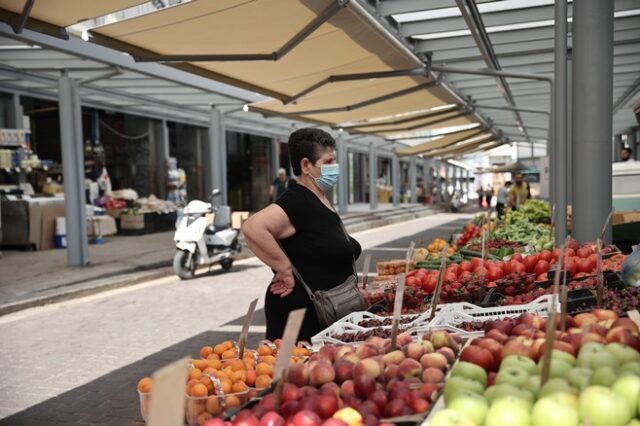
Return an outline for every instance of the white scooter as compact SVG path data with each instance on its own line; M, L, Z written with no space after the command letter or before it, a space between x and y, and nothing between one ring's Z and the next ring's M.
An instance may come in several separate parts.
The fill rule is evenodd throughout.
M189 279L194 277L196 266L220 264L224 272L230 269L236 256L241 252L241 245L238 239L239 230L231 228L231 210L229 206L214 206L210 203L196 200L190 202L183 210L183 215L178 221L174 238L177 250L174 258L173 265L174 270L181 279ZM216 189L211 193L211 200L221 192ZM208 224L210 214L215 214L213 224Z

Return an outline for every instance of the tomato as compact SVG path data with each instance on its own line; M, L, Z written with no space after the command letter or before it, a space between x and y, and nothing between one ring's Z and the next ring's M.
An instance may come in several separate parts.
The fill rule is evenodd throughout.
M426 283L423 283L422 288L425 292L429 293L433 293L437 284L437 275L429 274L428 278Z
M566 257L569 256L575 256L575 251L571 248L565 248L564 256Z
M591 272L592 268L591 266L591 262L586 258L579 258L576 263L578 272L584 272L586 273Z
M469 272L473 270L473 266L471 262L464 260L459 265L459 271L469 271Z
M511 256L511 261L516 261L521 262L523 261L523 257L520 253L516 253Z
M458 274L459 265L455 263L453 263L446 268L446 272L449 273L451 273L457 276Z
M548 272L549 266L549 262L546 260L543 259L539 260L535 266L534 271L536 275L537 276Z
M545 262L549 262L552 260L553 256L553 255L550 251L546 250L545 250L540 253L540 259L547 261Z
M500 261L496 261L495 264L496 267L500 269L504 272L507 264L507 262Z
M592 253L593 255L593 251L590 247L584 246L580 248L579 248L576 253L578 257L583 258L588 258Z
M487 276L488 274L488 270L485 268L480 266L473 271L474 274L478 276Z
M555 248L552 253L553 259L557 261L557 260L560 256L561 250L559 248Z
M461 272L458 278L460 280L466 280L470 275L471 277L472 272L467 270L465 270Z
M513 272L512 269L512 262L516 263L520 263L516 261L510 261L504 263L503 270L504 274L509 274Z
M423 269L415 269L417 270L410 271L406 276L406 278L413 277L417 275Z
M421 282L414 276L410 276L406 278L405 283L408 286L414 287L422 285L421 284Z
M521 263L516 261L512 261L511 263L510 261L511 269L511 273L519 273L526 272L526 270L525 265Z
M488 270L487 278L492 281L494 281L498 280L503 277L503 270L497 267L489 267Z
M538 256L536 255L530 255L526 257L525 257L523 261L523 262L526 272L533 272L534 269L538 261Z
M564 269L570 272L571 276L573 276L578 272L577 267L576 260L575 262L575 257L567 257L569 258L565 258L564 265Z
M473 270L477 269L482 263L482 260L479 258L474 257L471 261L471 263Z
M446 281L452 282L457 280L457 278L456 274L448 272L446 272L444 278L445 282Z

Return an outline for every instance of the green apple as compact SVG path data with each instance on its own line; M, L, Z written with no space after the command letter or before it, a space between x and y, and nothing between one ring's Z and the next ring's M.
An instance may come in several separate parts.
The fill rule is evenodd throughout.
M600 367L610 367L615 370L620 366L620 364L614 355L607 351L601 351L603 352L596 353L591 356L589 368L594 370Z
M628 362L624 364L623 364L618 371L619 376L620 375L631 374L638 376L640 376L640 362Z
M534 400L533 394L523 389L518 388L510 384L497 384L486 389L484 395L490 405L501 399L510 397L511 398L515 398L522 401L522 405L528 409L530 409Z
M496 376L495 381L496 384L508 383L518 387L522 386L527 379L528 379L529 375L523 368L516 366L508 366L500 369Z
M459 376L451 377L446 381L444 389L444 395L445 403L451 401L456 394L462 391L470 391L482 395L484 391L484 387L478 382L474 380Z
M598 353L605 352L605 346L599 343L593 342L587 342L580 350L577 359L576 365L581 367L590 368L591 364L591 359L594 355Z
M631 421L627 423L627 425L625 426L640 426L640 420L636 419L631 419Z
M447 408L457 411L465 415L472 420L478 425L483 425L489 406L485 397L469 391L460 391L454 396L452 401L447 404Z
M516 402L516 398L507 397L493 403L487 413L484 425L487 426L502 426L506 425L513 426L529 426L531 423L531 418L530 411L524 408Z
M611 387L612 390L621 396L627 401L632 413L636 413L638 409L638 398L640 394L640 378L633 375L627 375L617 379Z
M500 365L500 371L504 368L512 366L516 366L521 368L525 370L527 374L532 375L537 374L537 367L535 362L531 359L527 357L519 355L510 355L503 359Z
M530 376L525 382L522 386L523 389L529 391L534 397L537 396L541 386L541 377L537 375L535 376Z
M580 367L574 367L565 374L565 378L571 386L576 388L582 390L589 386L590 377L592 373L591 369Z
M552 359L557 359L562 360L574 366L577 360L576 359L573 355L567 352L556 349L552 349L552 356L551 354Z
M481 367L475 364L468 362L463 361L459 361L452 370L451 377L459 376L474 380L482 384L483 388L487 386L487 382L488 380L486 371Z
M633 361L640 362L640 353L634 349L626 345L617 342L613 342L606 345L606 351L612 354L616 358L618 365L621 365Z
M582 392L580 396L579 409L580 417L582 422L591 426L625 426L633 416L626 400L610 389L600 386L590 386Z
M430 426L478 426L476 423L465 415L457 411L449 409L444 409L435 413L433 417L430 422Z
M535 403L532 412L532 426L579 426L579 417L577 409L563 403L556 398L556 397L562 393L558 393L551 396L540 399Z
M564 392L557 392L545 398L550 398L566 406L568 406L576 410L576 413L579 409L579 399L577 394Z
M579 357L582 352L599 352L605 350L605 345L602 344L597 342L588 342L584 344L583 344L580 349L578 355Z
M604 386L605 387L609 387L613 384L617 377L615 371L610 367L604 366L606 367L600 367L595 369L590 377L589 382L591 386L596 385Z
M538 398L542 398L553 394L559 392L564 392L574 394L578 392L572 388L565 379L559 378L551 378L542 386L538 394Z
M549 371L549 378L560 378L564 377L567 372L573 367L573 364L567 363L569 362L556 358L557 359L551 358L551 363ZM543 359L538 363L538 367L540 374L542 373L543 363Z

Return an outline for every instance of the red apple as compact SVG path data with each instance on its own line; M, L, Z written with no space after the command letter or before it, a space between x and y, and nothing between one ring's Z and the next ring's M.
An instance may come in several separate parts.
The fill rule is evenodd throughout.
M502 360L502 353L503 345L497 341L491 338L481 338L473 340L472 344L480 346L490 351L496 363L496 368Z
M624 327L630 330L631 332L638 333L639 330L638 327L631 319L627 318L620 318L616 320L615 320L613 324L612 323L612 328L619 327Z
M284 426L285 422L284 418L274 411L270 411L261 417L260 421L259 426Z
M343 382L352 378L353 376L353 364L343 359L339 359L333 364L333 368L335 373L335 380L339 385Z
M330 417L339 409L339 405L338 400L335 396L324 395L320 395L317 397L318 403L318 413L321 418L325 419Z
M624 344L633 348L640 352L640 338L624 327L616 327L607 332L606 339L607 343L618 342Z
M369 395L369 400L373 401L378 407L380 410L384 409L384 408L388 402L388 400L386 392L378 390L373 393L374 394Z
M350 398L348 397L353 397L355 394L355 385L353 380L346 380L341 384L340 389L340 394L343 399Z
M591 312L599 321L606 320L611 320L616 321L619 317L614 311L605 309L595 309Z
M460 358L461 361L465 361L473 363L482 367L488 372L493 370L496 366L496 362L493 357L490 351L483 347L474 345L470 345L465 348L461 353Z
M357 363L353 368L353 377L356 378L359 376L366 375L370 376L374 380L382 374L384 370L384 366L381 366L379 362L371 358L366 358Z
M497 341L498 343L503 344L508 340L509 336L503 332L498 329L492 329L486 333L486 338L491 338Z
M443 347L439 349L435 352L444 355L447 360L448 364L453 364L455 360L456 356L456 355L453 349L449 347Z
M536 314L528 313L524 313L517 318L516 323L519 324L525 324L530 326L536 329L540 330L542 325L542 318Z
M418 377L422 372L422 367L421 363L411 358L405 358L399 365L399 369L398 373L400 377L402 377L406 379L412 377Z
M336 377L334 369L331 363L327 361L321 361L312 368L310 372L310 384L318 387L326 383L334 382Z
M376 383L374 378L368 375L362 375L354 377L354 390L356 395L361 398L367 398L367 396L373 393L376 389Z
M502 357L503 359L511 355L521 355L533 359L536 357L533 351L533 346L534 340L520 336L506 342L503 348L502 353Z
M515 324L512 319L501 319L499 320L495 320L490 322L486 324L485 329L486 332L496 329L507 335L509 335Z
M581 328L587 324L596 323L598 322L598 318L594 315L590 313L581 313L574 316L574 320L578 328Z
M322 422L319 416L314 412L307 410L303 410L294 415L293 420L294 426L321 426Z
M511 333L512 336L523 336L529 338L533 338L539 330L528 324L521 323L521 324L516 325L513 329Z
M284 402L285 401L298 400L302 398L302 392L299 387L290 383L284 383L283 388L283 394L282 398Z
M286 378L286 381L300 387L307 385L309 382L310 372L308 366L304 364L293 364L288 367Z

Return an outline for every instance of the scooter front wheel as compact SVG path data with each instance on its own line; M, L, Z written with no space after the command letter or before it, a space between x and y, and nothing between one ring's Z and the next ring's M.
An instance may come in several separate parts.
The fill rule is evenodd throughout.
M174 257L173 264L173 268L175 272L181 279L186 280L193 278L195 274L195 255L193 255L188 251L178 250ZM191 263L189 266L188 263L190 257Z

